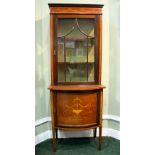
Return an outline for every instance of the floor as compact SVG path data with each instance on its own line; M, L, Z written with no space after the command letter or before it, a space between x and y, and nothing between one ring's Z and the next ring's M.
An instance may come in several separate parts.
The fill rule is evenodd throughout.
M107 137L103 137L102 142L102 148L100 152L97 148L98 140L97 138L77 138L59 139L57 141L57 151L55 152L52 151L52 140L50 139L43 142L35 146L35 155L73 155L120 155L120 141L113 138Z

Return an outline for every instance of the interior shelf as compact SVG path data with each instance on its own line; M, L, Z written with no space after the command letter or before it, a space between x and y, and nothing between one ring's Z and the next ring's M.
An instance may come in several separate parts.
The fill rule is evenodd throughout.
M92 64L96 62L59 62L57 63L59 64L63 64L64 66L65 63L68 64L74 64L72 65L77 64Z
M90 37L86 38L88 37L82 38L69 38L65 37L65 40L68 41L85 41L87 39L95 39L97 37L94 36L92 37ZM64 37L58 37L58 39L64 39Z

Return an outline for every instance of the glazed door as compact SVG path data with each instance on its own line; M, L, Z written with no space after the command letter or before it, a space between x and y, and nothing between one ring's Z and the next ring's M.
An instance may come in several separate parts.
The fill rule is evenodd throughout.
M78 15L78 17L74 16L74 17L70 15L70 16L65 17L65 15L61 16L59 15L56 19L56 23L57 27L56 32L55 38L56 37L55 41L56 47L56 61L55 65L56 71L56 84L72 84L70 85L77 84L96 84L97 82L97 78L96 78L98 73L97 68L97 64L96 62L98 58L97 54L98 52L96 45L96 43L98 39L97 35L96 22L96 16L92 15L87 16L83 15Z

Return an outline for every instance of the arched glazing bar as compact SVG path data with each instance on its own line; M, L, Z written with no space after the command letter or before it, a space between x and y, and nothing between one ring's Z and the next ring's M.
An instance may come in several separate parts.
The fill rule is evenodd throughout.
M79 22L78 24L78 20L79 19L75 18L75 21L73 26L71 30L64 35L60 36L58 36L58 38L62 38L66 37L72 33L75 29L77 27L80 32L85 36L88 38L95 38L95 36L90 36L85 33L80 27Z

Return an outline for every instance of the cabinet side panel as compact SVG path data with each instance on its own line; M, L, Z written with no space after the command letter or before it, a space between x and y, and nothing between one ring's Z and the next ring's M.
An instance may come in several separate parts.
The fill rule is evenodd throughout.
M99 54L99 50L100 36L100 30L99 32L100 26L99 27L100 22L99 19L99 15L96 15L96 47L95 60L95 64L96 62L95 67L95 75L96 73L95 78L96 84L99 84L99 71L100 73L99 66L99 59L100 55Z
M102 15L99 15L99 84L101 84L101 78L102 72L101 74L102 68Z
M96 44L96 78L97 84L101 84L101 71L102 67L101 69L102 65L102 15L97 15L96 20L96 28L97 26L96 31L96 35L97 39Z
M55 84L54 83L54 53L53 55L54 47L54 36L53 29L54 25L53 22L54 24L53 19L53 15L50 15L50 54L51 68L51 85Z

